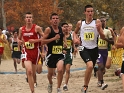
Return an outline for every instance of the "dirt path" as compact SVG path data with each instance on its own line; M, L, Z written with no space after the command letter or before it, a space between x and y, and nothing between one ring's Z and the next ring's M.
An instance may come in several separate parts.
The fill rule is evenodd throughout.
M29 85L28 84L25 79L25 69L23 69L19 63L18 68L18 74L14 74L13 60L2 60L2 63L0 67L0 93L30 93ZM93 77L93 74L90 82L88 92L89 93L124 93L122 90L122 82L120 78L114 75L115 66L112 66L107 72L104 77L106 83L109 85L107 89L103 90L97 87L97 78ZM71 73L70 80L68 85L69 91L66 92L62 91L62 93L81 93L81 88L83 84L84 76L84 71L81 69L85 67L85 65L81 58L78 56L79 57L75 58L73 63ZM43 73L37 75L37 80L38 84L37 88L35 88L36 93L47 93L47 86L48 82L47 77L47 69L45 65L43 67ZM56 93L56 79L53 79L54 83L53 89L53 93ZM64 82L64 78L63 81L62 85L63 87ZM6 74L1 74L4 73ZM62 87L60 88L62 89Z

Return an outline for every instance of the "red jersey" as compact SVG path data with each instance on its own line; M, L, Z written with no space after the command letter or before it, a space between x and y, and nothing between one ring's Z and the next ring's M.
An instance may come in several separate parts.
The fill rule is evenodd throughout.
M39 42L35 43L32 44L27 41L30 39L38 39L39 38L39 34L35 32L35 28L36 24L33 24L33 25L30 31L26 31L25 27L26 29L26 26L23 26L22 29L22 36L25 43L24 45L26 49L31 49L38 48L39 47L39 43L37 43Z
M38 39L39 38L39 34L35 32L35 28L36 26L34 23L30 31L26 31L26 26L23 26L22 29L22 35L24 42L24 46L23 50L24 54L26 54L25 58L24 58L26 62L26 60L30 60L33 64L37 64L36 63L38 59L39 51L39 42L34 43L30 43L28 42L30 38L31 39Z

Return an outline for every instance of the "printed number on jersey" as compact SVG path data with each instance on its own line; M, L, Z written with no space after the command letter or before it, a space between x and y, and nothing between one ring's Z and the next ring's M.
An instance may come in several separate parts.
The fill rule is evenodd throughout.
M34 47L34 43L25 42L26 49L33 49Z
M62 46L53 46L52 49L52 54L62 54Z
M105 40L101 39L99 39L98 46L107 46L107 42Z
M14 51L18 51L18 47L14 47Z
M21 59L25 59L26 58L26 54L21 54Z
M84 40L94 40L94 32L85 32L84 35Z
M71 40L67 40L67 49L70 49L72 45L72 41Z

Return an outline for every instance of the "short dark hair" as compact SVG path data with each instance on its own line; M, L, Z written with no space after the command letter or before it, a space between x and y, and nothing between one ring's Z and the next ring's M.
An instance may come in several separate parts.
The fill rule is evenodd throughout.
M24 14L33 14L31 12L27 12Z
M26 12L24 16L25 18L27 13L28 14L30 15L31 13L32 17L34 15L30 12Z
M64 25L68 25L68 23L63 23L62 22L61 27Z
M52 18L52 16L58 16L58 14L56 13L52 13L50 17L51 20Z
M105 16L101 16L100 19L105 18L106 20L106 17Z
M17 29L13 31L13 36L14 34L14 33L18 32L16 33L18 34L19 29Z
M87 8L93 8L93 6L91 5L86 5L84 9L85 12Z

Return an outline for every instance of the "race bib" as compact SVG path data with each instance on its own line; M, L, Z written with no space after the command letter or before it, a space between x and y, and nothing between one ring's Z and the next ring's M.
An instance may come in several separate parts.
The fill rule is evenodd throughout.
M25 59L26 58L26 54L21 54L21 59Z
M0 47L3 47L3 43L0 43Z
M14 47L14 51L18 51L18 47Z
M85 32L84 35L84 40L94 40L94 32Z
M62 54L62 46L53 46L52 49L52 54Z
M98 44L98 46L102 47L107 46L107 42L105 40L101 39L99 39Z
M71 40L67 40L67 49L70 49L72 45L72 41Z
M84 47L83 46L79 46L79 49L77 50L82 51L84 50Z
M34 43L25 42L26 49L33 49L34 47Z

